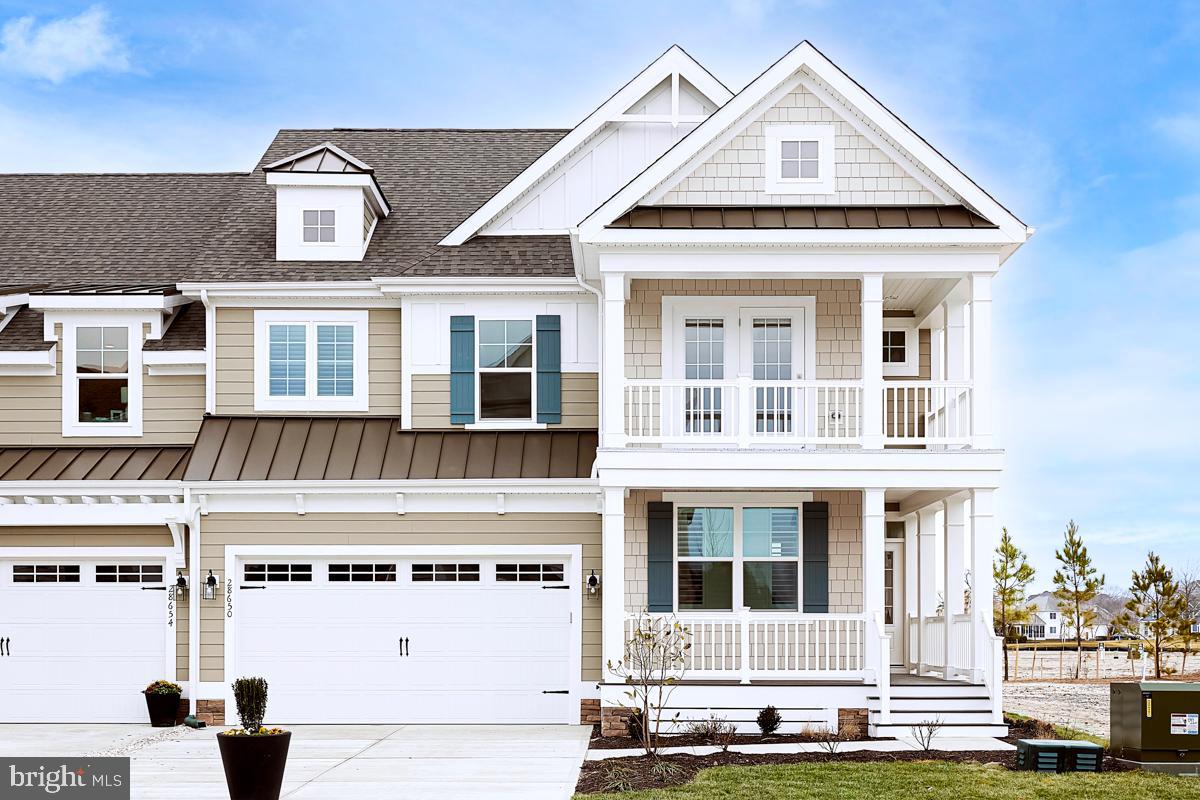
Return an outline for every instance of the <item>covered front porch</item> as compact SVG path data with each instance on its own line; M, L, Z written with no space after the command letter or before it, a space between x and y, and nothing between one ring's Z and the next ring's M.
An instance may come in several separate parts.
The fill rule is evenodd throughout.
M770 704L789 711L798 724L831 724L844 709L867 710L871 735L907 736L910 726L937 717L963 735L1001 735L1000 643L992 631L990 602L975 603L975 575L983 576L979 597L990 597L990 566L993 547L992 489L867 489L856 490L738 491L605 490L603 552L603 645L605 662L618 662L636 625L680 623L687 629L691 644L673 700L684 719L714 711L752 728L746 709ZM618 700L617 686L601 687L606 703Z

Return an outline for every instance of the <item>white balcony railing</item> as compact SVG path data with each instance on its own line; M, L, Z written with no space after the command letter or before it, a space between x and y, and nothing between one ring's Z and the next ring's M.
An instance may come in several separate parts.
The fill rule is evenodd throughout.
M744 378L736 381L628 380L625 387L625 432L630 441L646 443L725 443L747 446L782 444L855 444L862 435L862 385L855 381L755 381Z
M972 390L970 382L918 381L887 381L883 388L884 433L886 442L897 444L969 444L971 431L971 402Z
M651 615L654 624L669 624L676 620L687 629L691 645L685 660L685 677L749 680L780 678L861 678L865 673L867 623L865 615L837 614L807 614L741 611L707 614ZM625 639L630 640L634 628L644 617L630 614L625 623Z
M830 446L861 446L864 433L863 384L855 381L760 381L743 378L733 381L712 381L669 379L627 379L624 388L624 434L631 444L706 444L742 447L823 445ZM882 385L882 440L889 445L959 446L971 444L971 388L970 382L888 381Z

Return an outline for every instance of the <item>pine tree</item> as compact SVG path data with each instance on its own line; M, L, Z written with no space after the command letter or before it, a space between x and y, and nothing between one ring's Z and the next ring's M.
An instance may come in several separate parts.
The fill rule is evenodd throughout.
M1055 588L1053 593L1063 618L1061 624L1074 626L1077 649L1077 661L1074 679L1079 679L1082 668L1083 655L1082 650L1083 628L1095 623L1097 615L1094 607L1090 606L1103 586L1106 578L1102 575L1098 575L1074 521L1070 519L1064 537L1063 550L1056 550L1055 555L1061 566L1055 573L1053 580Z
M1144 570L1132 572L1131 598L1126 605L1129 614L1145 623L1154 641L1153 650L1155 678L1162 679L1161 653L1163 641L1179 631L1187 616L1186 598L1180 586L1175 580L1172 571L1164 565L1158 555L1150 551Z
M1027 555L1015 545L1006 527L1004 527L999 545L996 550L997 558L993 564L993 572L996 602L999 612L1000 635L1005 639L1006 656L1004 660L1004 681L1009 680L1009 667L1007 653L1007 639L1009 626L1023 621L1029 618L1031 609L1026 599L1026 591L1035 574L1034 568L1028 563Z

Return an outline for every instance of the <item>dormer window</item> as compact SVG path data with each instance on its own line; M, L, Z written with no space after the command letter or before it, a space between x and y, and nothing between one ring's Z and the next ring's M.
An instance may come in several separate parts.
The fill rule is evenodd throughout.
M806 194L832 194L836 192L834 126L829 124L785 125L776 124L765 127L766 149L765 192L771 194L801 195Z
M303 210L303 243L335 243L335 210Z
M104 436L140 436L142 432L142 321L107 320L63 325L63 386L62 435L70 437Z

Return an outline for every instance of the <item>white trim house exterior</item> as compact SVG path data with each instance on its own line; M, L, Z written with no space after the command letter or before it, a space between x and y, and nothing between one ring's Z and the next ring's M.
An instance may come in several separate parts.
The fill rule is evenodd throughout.
M135 692L159 676L183 682L188 710L220 722L235 676L265 674L279 722L599 723L620 729L622 688L605 665L621 660L629 628L643 615L684 621L693 640L685 677L671 700L684 719L713 710L746 727L765 704L779 707L789 728L863 718L874 736L898 736L935 715L958 735L1002 735L999 645L977 576L989 574L1003 459L992 430L992 281L1031 230L806 41L734 94L679 47L671 47L570 131L282 130L251 173L180 176L0 176L0 191L17 233L0 245L9 285L0 288L0 520L0 668L9 691L41 697L39 709L0 701L0 721L138 721ZM91 646L100 670L82 669L44 633L76 637L93 625L83 608L109 620Z

